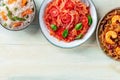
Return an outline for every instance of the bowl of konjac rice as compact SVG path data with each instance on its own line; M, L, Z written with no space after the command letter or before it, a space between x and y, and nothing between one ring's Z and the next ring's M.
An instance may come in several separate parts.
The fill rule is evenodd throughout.
M1 26L2 26L7 29L12 31L16 31L24 29L30 25L34 19L35 17L36 9L34 0L0 0L0 22Z

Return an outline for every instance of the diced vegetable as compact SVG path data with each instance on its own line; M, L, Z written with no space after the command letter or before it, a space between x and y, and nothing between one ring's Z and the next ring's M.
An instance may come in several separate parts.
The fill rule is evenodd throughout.
M0 16L2 16L2 19L6 21L7 20L7 16L6 16L4 11L2 11L1 13L0 11Z
M33 10L31 9L27 9L26 11L22 12L22 16L24 17L25 16L33 13Z
M88 14L88 19L89 25L92 25L93 21L91 16L89 15Z
M2 6L5 6L7 4L3 3L2 2Z
M7 25L7 23L4 23L3 26L6 27Z
M28 14L25 18L29 18Z
M19 9L17 7L13 9L16 11Z
M13 27L17 27L21 26L22 22L15 22L14 24L13 22Z
M82 23L78 23L77 25L76 23L75 29L77 30L81 30L82 28Z
M69 32L68 32L67 28L66 30L64 30L62 35L65 39L67 37Z
M17 1L18 0L8 0L8 4L11 4Z
M22 2L21 6L23 7L27 4L27 0L22 0Z
M53 31L56 31L57 30L57 26L53 24L52 23L51 27Z
M12 16L8 14L9 19L11 19L12 21L16 21L15 20Z
M8 15L9 19L12 19L10 20L15 21L14 17L13 19L12 17L12 13L6 5L6 8L8 12L7 17Z
M8 12L7 16L13 21L25 21L26 19L15 16L13 18L13 14L12 13L6 5L6 8Z
M18 16L15 16L13 17L16 22L16 20L21 21L25 21L27 19L16 17Z

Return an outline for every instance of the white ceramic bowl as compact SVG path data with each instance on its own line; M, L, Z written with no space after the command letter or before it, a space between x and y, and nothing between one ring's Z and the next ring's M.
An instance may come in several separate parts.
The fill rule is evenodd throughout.
M63 41L60 41L56 38L50 35L49 30L48 30L43 18L44 14L44 11L48 3L52 1L53 0L44 0L41 6L39 14L39 21L41 30L43 34L49 42L58 47L65 48L73 48L78 46L87 41L91 36L94 32L96 28L97 24L97 14L96 9L92 1L93 0L88 0L88 1L90 5L90 13L92 17L93 21L93 23L86 34L82 39L72 41L72 42L67 43Z
M36 14L36 9L37 11L35 1L33 0L34 6L34 14L31 19L29 23L25 25L15 29L10 29L12 28L4 27L0 22L0 26L1 26L8 30L13 31L20 31L26 29L28 27L29 27L30 24L34 21Z
M104 48L100 41L99 36L99 34L101 26L100 27L102 20L103 22L104 18L106 18L107 15L116 10L120 10L120 7L118 7L113 9L112 9L105 14L100 20L97 27L96 33L96 37L97 43L99 47L102 51L104 53L111 58L115 60L112 56L108 55L108 53L104 51ZM116 61L120 61L120 60L118 60Z

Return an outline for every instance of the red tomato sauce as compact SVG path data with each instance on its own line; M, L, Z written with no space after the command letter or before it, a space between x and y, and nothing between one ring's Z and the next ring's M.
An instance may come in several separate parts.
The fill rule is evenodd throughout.
M71 41L83 38L87 32L90 26L89 22L88 15L90 16L89 10L89 6L88 8L84 3L80 2L80 0L52 0L47 6L45 9L44 20L46 25L49 30L50 34L58 39L58 40L67 42L71 42Z

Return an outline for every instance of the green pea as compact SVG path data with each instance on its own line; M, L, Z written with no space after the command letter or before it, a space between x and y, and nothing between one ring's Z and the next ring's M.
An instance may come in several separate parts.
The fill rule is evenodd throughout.
M28 14L26 17L27 18L29 18Z
M78 40L76 39L81 39L83 36L83 34L80 34L74 39Z
M7 4L3 3L2 2L2 6L5 6Z
M8 12L9 10L8 6L7 5L6 8Z
M81 30L82 28L82 23L78 23L77 25L76 23L75 29L77 30Z
M67 29L63 31L62 35L65 39L67 37L69 32L68 31Z
M19 9L17 7L13 9L16 11Z
M53 24L52 23L51 27L53 31L56 31L57 30L57 26Z
M7 25L7 23L4 23L3 26L6 27Z

